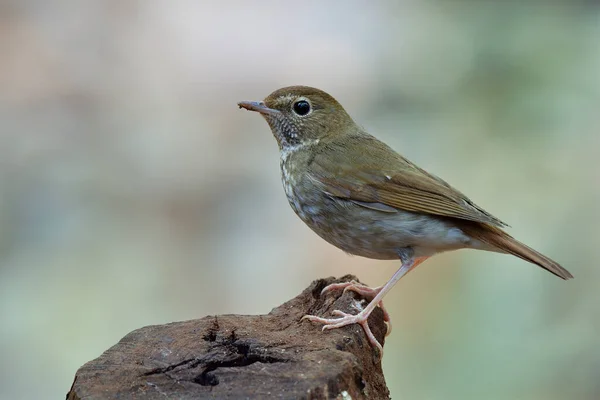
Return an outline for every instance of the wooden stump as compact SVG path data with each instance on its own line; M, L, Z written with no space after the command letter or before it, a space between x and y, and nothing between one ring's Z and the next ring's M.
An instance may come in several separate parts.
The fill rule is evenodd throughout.
M315 281L297 297L272 310L269 314L256 316L236 315L209 316L196 320L146 327L133 331L95 360L89 362L78 370L66 400L87 399L243 399L389 399L389 394L381 368L380 355L372 348L360 326L356 325L321 332L321 325L299 320L303 315L310 314L329 317L335 308L353 314L366 305L366 301L354 292L334 292L321 296L320 291L329 283L342 282L357 278L348 275L339 279L329 278ZM370 317L369 324L376 338L383 344L386 328L381 310L377 308Z

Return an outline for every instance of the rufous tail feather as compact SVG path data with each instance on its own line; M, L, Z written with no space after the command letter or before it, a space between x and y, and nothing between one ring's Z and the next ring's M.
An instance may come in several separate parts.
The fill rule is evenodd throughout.
M545 269L551 273L565 280L573 278L572 274L556 262L524 244L518 241L502 230L491 225L479 223L467 223L461 229L468 235L473 238L490 245L498 249L503 252L511 254L524 260L537 265Z

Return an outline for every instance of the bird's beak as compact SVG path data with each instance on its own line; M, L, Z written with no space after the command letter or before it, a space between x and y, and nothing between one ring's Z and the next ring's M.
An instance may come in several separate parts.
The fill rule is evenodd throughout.
M259 112L264 115L275 115L280 113L280 111L273 109L267 107L263 101L256 102L254 101L242 101L238 103L238 107L253 111Z

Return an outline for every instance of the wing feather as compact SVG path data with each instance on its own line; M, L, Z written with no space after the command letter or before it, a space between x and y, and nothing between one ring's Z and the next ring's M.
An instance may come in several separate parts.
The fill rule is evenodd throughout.
M330 143L312 159L309 170L310 179L317 183L330 196L349 200L361 206L389 213L394 209L435 215L485 223L500 227L507 225L476 205L463 194L441 179L425 171L396 153L386 145L369 135L361 134L352 137L344 143ZM370 153L368 166L360 163L366 145ZM338 154L344 154L351 162L332 162Z

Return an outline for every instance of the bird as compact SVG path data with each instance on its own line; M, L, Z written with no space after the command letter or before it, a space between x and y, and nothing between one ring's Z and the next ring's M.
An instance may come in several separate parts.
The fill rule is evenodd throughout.
M356 291L370 301L359 313L350 314L337 310L331 312L336 318L307 315L302 318L323 325L323 330L358 324L362 327L370 343L383 355L383 348L371 331L367 321L369 316L376 307L382 308L388 328L386 335L391 332L391 319L382 302L383 298L403 276L430 257L439 253L461 249L473 249L510 254L536 265L565 280L573 278L572 274L556 262L515 239L503 230L508 225L478 206L462 193L440 178L424 170L369 133L355 122L336 99L322 90L306 86L289 86L274 91L262 101L240 101L238 107L258 113L266 120L279 147L281 176L284 190L290 206L301 220L324 240L350 254L380 260L399 260L401 265L385 285L373 288L353 281L328 285L321 294L340 289Z

